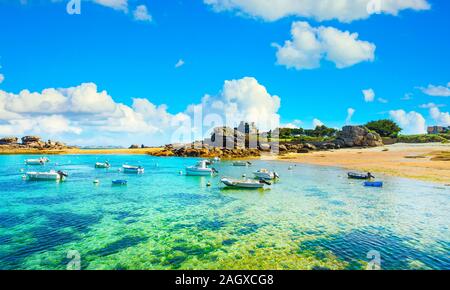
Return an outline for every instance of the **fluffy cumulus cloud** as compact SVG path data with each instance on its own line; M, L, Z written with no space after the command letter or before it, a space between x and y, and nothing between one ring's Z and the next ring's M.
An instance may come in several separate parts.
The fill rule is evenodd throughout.
M75 87L57 89L53 88L47 88L40 92L32 92L24 90L16 94L0 90L0 135L15 135L36 134L46 138L54 138L78 145L129 145L133 143L151 145L160 145L165 143L188 142L209 136L212 128L225 125L236 126L242 121L254 122L262 129L272 129L278 127L280 118L278 111L280 107L280 97L271 94L255 78L246 77L241 79L225 81L222 90L215 96L206 95L202 98L200 103L187 106L185 110L176 114L169 113L166 105L154 105L147 99L133 97L131 106L116 102L106 91L100 91L94 83L84 83Z
M364 98L365 102L373 102L375 98L375 93L373 89L366 89L368 90L364 90L362 91Z
M427 0L279 0L275 1L271 0L203 0L206 4L212 6L215 11L235 11L240 15L245 15L253 17L261 18L267 21L274 21L289 16L296 16L304 18L313 18L320 21L325 20L337 19L342 22L350 22L354 20L367 18L372 14L382 13L396 15L402 10L408 9L417 10L428 10L430 6Z
M346 124L350 124L353 116L356 111L356 110L352 108L348 108L347 111L347 113Z
M357 33L351 33L347 31L341 31L333 27L327 27L323 26L317 27L312 27L308 22L293 22L291 29L292 39L285 41L284 45L274 44L272 45L277 48L276 58L279 65L283 65L289 68L294 68L298 70L307 69L312 69L320 67L322 59L325 59L335 64L337 68L344 68L349 67L361 62L374 60L376 46L370 42L359 40Z
M263 130L269 130L279 126L280 118L278 111L280 107L281 100L278 96L270 94L265 87L252 77L245 77L241 79L225 81L221 92L216 96L205 95L202 99L201 104L193 105L189 106L187 112L191 114L201 109L205 122L217 126L224 124L232 127L237 125L242 121L255 122L258 127Z
M181 59L175 64L175 68L179 68L185 64L185 61L182 59Z
M315 128L319 126L323 126L324 124L322 121L316 118L314 118L312 122L313 128Z
M134 19L140 21L152 22L152 17L149 13L147 7L144 5L138 5L133 12Z
M438 106L431 106L429 110L431 118L438 124L436 125L445 126L450 126L450 113L448 112L441 112Z
M74 140L74 135L83 135L88 143L90 138L101 136L117 140L120 145L138 140L152 142L152 136L165 135L165 131L176 126L178 121L182 120L185 115L181 113L174 115L167 112L167 107L163 105L157 106L151 103L146 99L134 99L131 107L114 101L112 97L105 91L99 91L96 85L92 83L84 83L79 86L59 89L51 88L45 89L41 92L31 92L25 89L17 94L0 91L0 135L10 135L37 134L45 136L65 137L70 140ZM96 145L94 144L79 144L83 145Z
M445 86L446 85L441 85L435 86L437 85L431 85L431 84L427 87L421 87L422 92L430 96L445 97L450 97L450 83L449 83Z
M280 127L285 128L296 129L300 128L300 126L304 123L300 120L293 120L292 122L285 124L281 124Z
M392 119L397 122L402 129L402 134L424 134L427 132L426 121L424 117L421 114L414 111L407 112L403 110L394 110L389 112Z

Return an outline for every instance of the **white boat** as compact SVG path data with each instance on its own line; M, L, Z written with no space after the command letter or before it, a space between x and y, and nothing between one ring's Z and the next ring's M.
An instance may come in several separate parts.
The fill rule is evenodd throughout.
M251 163L247 161L235 161L234 163L233 161L233 166L243 166L241 167L251 165Z
M246 179L242 180L236 180L228 178L223 178L222 177L221 182L225 184L226 186L236 188L254 189L263 188L266 184L270 186L270 183L266 181L262 180L257 181L257 180Z
M95 164L95 168L109 168L112 166L108 163L110 162L103 162L105 163L98 162L96 163Z
M206 176L211 175L217 171L213 168L211 168L207 167L208 162L207 160L203 160L198 162L197 163L195 166L192 166L186 167L186 175L193 176Z
M53 171L45 172L27 172L26 174L26 178L30 180L48 180L61 181L65 179L68 175L65 173L61 171L57 171L51 170Z
M124 171L124 172L129 173L144 173L144 168L141 166L136 166L124 165L122 166Z
M25 162L26 165L45 165L49 160L46 158L40 158L38 159L26 159Z
M279 176L276 172L274 172L270 171L266 169L260 169L260 170L253 172L255 178L268 180L272 180L280 177Z

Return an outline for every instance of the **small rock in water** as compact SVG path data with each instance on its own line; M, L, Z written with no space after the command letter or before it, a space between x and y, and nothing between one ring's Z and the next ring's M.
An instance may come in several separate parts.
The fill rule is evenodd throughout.
M207 185L207 187L210 187L211 186L211 182L208 182Z

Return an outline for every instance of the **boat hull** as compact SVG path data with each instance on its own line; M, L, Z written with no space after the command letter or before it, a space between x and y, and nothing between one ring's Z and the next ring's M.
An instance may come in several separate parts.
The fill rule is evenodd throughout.
M201 169L199 168L191 167L187 167L186 170L186 175L193 176L208 176L212 175L213 172L212 169L208 168Z
M26 176L28 180L45 181L55 181L64 180L64 177L59 174L55 172L55 173L50 172L48 173L30 172L26 174Z
M27 165L44 165L45 163L44 161L40 160L26 160L25 163Z
M228 187L232 188L251 189L259 189L264 187L264 184L262 183L250 182L244 182L234 181L226 179L223 179L220 181Z
M273 173L267 173L255 172L253 173L255 177L255 178L260 179L271 180L275 179L275 174Z
M123 166L123 169L125 173L141 174L144 173L144 168L140 167L131 167Z
M367 187L383 187L383 182L364 182L364 186Z
M102 163L96 163L95 166L95 168L103 169L107 169L110 168L110 165Z

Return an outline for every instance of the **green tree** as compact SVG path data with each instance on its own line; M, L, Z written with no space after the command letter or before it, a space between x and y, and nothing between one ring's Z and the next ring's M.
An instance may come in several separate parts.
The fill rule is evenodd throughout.
M366 124L365 126L370 130L377 132L380 136L385 137L389 137L396 138L402 129L393 121L388 119L384 119L382 120L372 121Z

